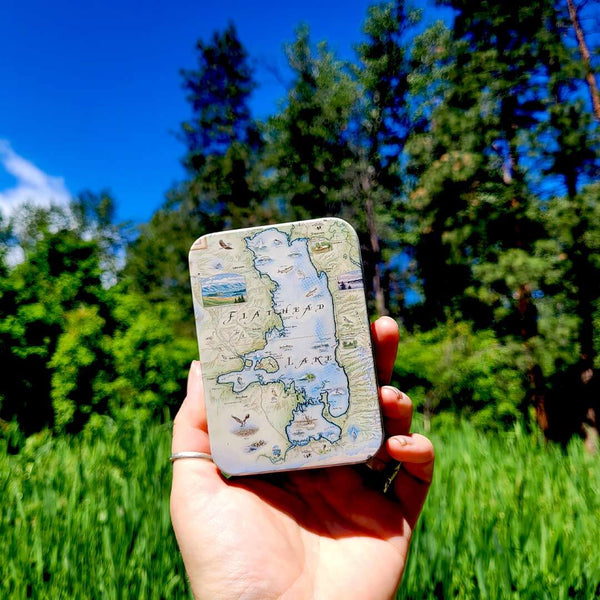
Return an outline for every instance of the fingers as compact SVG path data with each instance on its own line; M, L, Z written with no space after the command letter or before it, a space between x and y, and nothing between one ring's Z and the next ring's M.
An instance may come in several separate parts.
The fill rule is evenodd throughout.
M433 477L434 459L434 449L430 439L418 434L400 435L389 438L386 443L386 448L391 458L403 464L393 483L394 491L398 501L402 506L408 522L413 528L420 513Z
M410 432L413 410L412 401L408 396L393 386L386 386L380 387L380 404L383 417L383 423L386 436L405 435ZM371 467L376 470L384 470L390 458L385 443L371 460Z
M372 323L371 330L374 347L375 359L377 367L378 380L380 385L385 385L390 383L397 351L399 336L398 324L390 317L381 317Z
M413 406L410 397L393 386L385 385L380 390L380 403L382 412L384 419L384 427L387 435L391 436L408 434L411 426L413 411Z
M172 452L194 451L210 453L210 444L208 435L201 367L199 361L192 361L188 377L187 394L174 420L172 447Z
M412 401L407 395L389 384L393 370L399 338L398 326L393 319L385 317L373 322L372 331L379 381L382 386L380 390L380 402L386 435L390 436L371 462L371 466L374 470L386 473L394 464L390 460L402 464L392 484L393 492L403 511L409 525L413 528L422 509L433 476L434 456L433 446L429 439L419 434L410 434L413 409Z
M210 454L211 450L207 426L206 413L201 367L199 361L192 361L188 377L187 394L175 418L173 428L172 453L192 451L201 452ZM181 459L173 462L173 491L180 490L184 486L189 484L189 474L196 473L210 476L199 481L198 485L203 481L208 484L219 473L217 468L212 461L204 459Z
M434 452L433 446L430 440L424 436L419 434L412 434L408 435L401 435L390 437L386 442L386 448L391 458L404 464L406 469L410 474L419 479L426 482L430 482L433 474Z

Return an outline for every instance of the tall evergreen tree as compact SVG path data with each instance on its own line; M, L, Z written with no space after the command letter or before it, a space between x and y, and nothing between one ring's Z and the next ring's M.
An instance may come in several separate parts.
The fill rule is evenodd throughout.
M364 232L363 256L367 273L370 278L377 315L386 314L390 299L390 270L385 268L385 262L391 258L391 250L399 251L398 238L398 222L403 216L401 199L402 193L402 159L404 147L412 127L408 101L409 53L405 37L410 29L419 20L419 12L408 12L403 0L377 4L369 8L368 15L363 30L367 39L357 47L358 63L355 73L361 92L356 110L357 123L355 127L352 148L356 156L349 169L357 210L356 218Z
M270 191L285 208L288 218L293 219L338 215L344 203L341 191L343 187L343 169L353 158L348 142L348 130L351 116L358 90L344 63L336 58L325 42L314 47L311 43L308 26L298 28L296 40L286 47L286 54L293 78L284 109L269 120L267 127L268 142L266 165L271 171L270 180Z
M543 279L545 264L535 253L536 244L547 236L537 217L540 190L532 186L531 173L541 165L533 162L541 156L541 148L533 133L544 118L547 95L544 84L549 78L544 59L552 45L561 43L561 39L548 33L555 12L550 2L515 6L496 1L473 4L459 0L443 2L457 10L451 39L438 28L435 36L428 32L418 58L426 65L432 65L446 76L445 82L417 78L416 97L425 103L423 131L411 140L412 163L410 168L418 180L411 197L417 231L415 249L423 287L419 321L430 326L449 317L472 320L478 327L492 327L501 335L520 340L522 344L522 363L529 390L523 410L531 403L542 406L544 386L542 372L535 351L539 337L538 313L534 297ZM439 99L437 106L432 106L429 97L436 95ZM440 50L439 41L446 43Z
M258 197L251 180L252 163L256 160L262 143L257 125L250 114L249 99L256 86L247 54L238 37L235 27L231 24L222 32L216 32L208 43L201 40L196 45L197 68L192 70L182 70L183 87L187 94L186 98L192 110L192 118L182 124L182 132L188 150L183 162L192 178L186 192L200 202L213 204L210 227L230 226L235 214L242 211L238 218L247 219L262 199ZM216 222L219 215L221 223Z
M412 140L411 147L416 160L410 167L420 179L412 194L414 206L422 217L417 252L423 281L424 317L432 322L445 320L447 310L459 315L467 308L481 326L499 317L503 311L493 313L484 306L478 281L483 274L480 267L476 279L471 269L473 258L477 256L477 263L499 264L499 256L509 250L529 252L534 241L543 233L530 214L536 198L528 188L525 135L536 122L538 112L543 108L536 79L540 72L540 32L545 26L543 15L523 6L517 10L496 1L479 5L457 2L451 4L458 10L452 38L444 53L431 38L431 49L438 57L434 60L422 55L421 60L442 65L447 83L432 82L441 101L432 111L423 133ZM533 326L534 319L527 319L532 305L527 299L529 282L525 281L509 291L501 278L487 281L494 291L499 303L514 293L521 296L519 318L512 324L504 319L506 326L514 332ZM428 102L429 91L421 81L417 93ZM470 288L473 302L461 291Z
M165 203L141 230L139 237L130 248L125 274L135 290L154 300L176 299L182 307L190 306L189 276L185 267L190 246L194 240L202 234L227 228L244 227L270 217L269 209L263 210L262 184L256 168L262 146L259 130L250 113L249 98L255 86L248 56L239 39L235 27L231 25L222 32L216 32L208 42L200 40L196 46L197 65L195 69L182 71L183 84L192 113L191 118L182 124L182 138L186 144L186 154L183 160L189 177L169 192ZM188 311L186 331L191 335L194 321Z
M377 4L370 8L364 28L365 41L357 47L358 63L352 64L337 59L324 42L312 47L307 27L300 28L295 42L287 48L288 60L295 77L284 110L269 121L267 166L273 168L271 192L289 208L291 218L334 215L344 217L355 226L361 240L368 290L374 301L374 309L379 314L387 314L389 280L384 282L384 262L391 257L382 239L393 240L397 250L397 238L394 208L401 193L401 154L410 126L406 100L408 69L407 51L403 37L415 20L415 14L407 14L402 1Z
M596 365L597 350L596 346L598 306L600 295L597 234L598 202L596 181L600 170L600 125L595 118L595 97L590 62L585 50L577 57L571 44L550 46L547 57L549 102L548 109L549 118L541 128L552 141L546 152L548 159L547 174L555 178L565 194L551 204L549 225L559 245L557 252L564 258L562 283L567 293L558 294L579 320L575 336L579 349L579 359L570 361L574 366L554 375L556 386L547 405L546 422L548 435L563 441L580 432L586 421L597 428L597 397L599 386ZM560 35L569 29L564 25L570 20L575 23L575 35L581 52L583 39L575 5L568 1L569 16L565 10L557 10L552 29ZM586 103L581 95L583 73L590 92L591 102ZM565 385L570 385L578 391L568 399L559 398Z

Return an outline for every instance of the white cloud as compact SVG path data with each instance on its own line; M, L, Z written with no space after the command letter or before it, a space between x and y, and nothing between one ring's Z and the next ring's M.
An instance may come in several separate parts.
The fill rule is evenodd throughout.
M68 206L71 196L62 177L56 177L47 174L31 162L16 153L7 140L0 139L0 167L17 180L14 187L6 189L0 189L0 210L6 218L11 216L18 207L24 203L28 203L36 206L47 207L51 205Z

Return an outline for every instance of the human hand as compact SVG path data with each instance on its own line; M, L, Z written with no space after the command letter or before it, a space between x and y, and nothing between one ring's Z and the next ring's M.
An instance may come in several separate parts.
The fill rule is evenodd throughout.
M381 404L386 434L385 444L371 462L374 469L384 468L392 461L400 461L402 465L387 494L373 488L365 465L326 468L252 477L224 478L214 464L207 460L179 460L174 462L171 498L171 518L194 595L197 600L242 599L246 600L346 598L375 599L394 597L402 576L412 532L426 498L433 472L434 453L432 443L420 434L409 435L413 406L408 396L389 386L398 343L398 328L394 320L384 316L373 323L372 330L379 379ZM173 453L192 451L210 453L200 363L195 361L190 370L187 395L175 419L172 446Z

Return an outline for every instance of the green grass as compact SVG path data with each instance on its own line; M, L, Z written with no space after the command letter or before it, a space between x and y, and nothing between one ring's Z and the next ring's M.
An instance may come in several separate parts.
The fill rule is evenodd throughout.
M2 543L2 558L0 562L0 598L107 598L122 599L189 598L185 574L170 525L168 500L171 478L169 427L153 426L149 428L108 426L85 437L30 439L30 445L17 456L0 455L0 488L4 489L0 520L0 539Z
M597 457L587 455L580 441L573 442L565 453L555 446L548 446L541 440L518 431L492 436L483 436L466 426L433 434L437 457L437 468L431 492L417 529L399 598L499 598L531 599L594 598L600 596L600 562L598 558L598 543L600 539L600 465Z
M550 598L594 598L600 591L600 563L597 559L600 536L600 465L597 457L587 457L580 443L573 443L565 453L519 431L496 436L481 435L466 425L432 433L437 453L437 466L433 488L417 529L399 598ZM108 420L104 426L77 438L53 438L43 435L30 439L22 453L13 457L0 448L0 487L3 491L0 513L0 538L3 547L0 563L0 598L189 598L185 574L170 526L168 500L171 471L169 462L170 426L116 426Z

